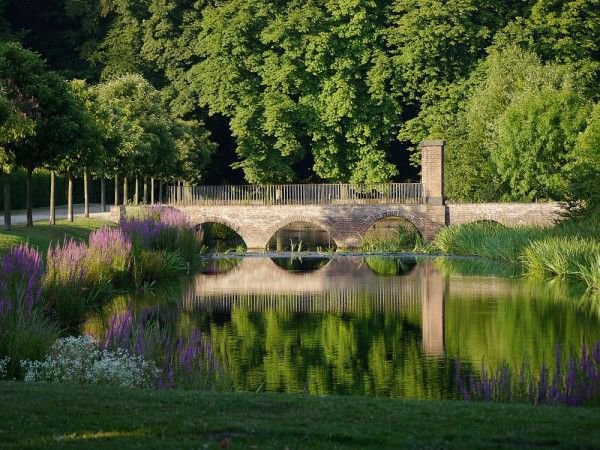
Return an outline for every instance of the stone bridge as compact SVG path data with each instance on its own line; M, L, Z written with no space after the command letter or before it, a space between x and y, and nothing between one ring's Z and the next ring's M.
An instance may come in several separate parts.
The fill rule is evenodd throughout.
M250 250L264 250L272 236L280 229L294 222L307 222L326 230L339 249L361 247L363 237L369 228L379 220L390 217L399 217L411 222L426 240L431 240L444 226L481 221L494 221L504 225L532 225L549 226L560 218L561 205L554 203L507 203L453 204L444 201L444 141L425 141L421 144L422 154L422 183L406 184L356 185L314 185L183 187L175 186L170 188L168 204L185 212L193 224L217 223L224 224L237 232ZM121 212L115 210L112 217L116 220Z

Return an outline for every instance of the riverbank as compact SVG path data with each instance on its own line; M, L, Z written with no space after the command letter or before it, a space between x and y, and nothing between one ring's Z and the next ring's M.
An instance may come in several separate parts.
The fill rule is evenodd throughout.
M95 218L76 218L74 222L69 222L66 220L57 220L56 225L49 225L47 221L35 222L34 227L27 227L21 224L13 226L11 231L0 230L0 254L5 253L15 246L24 243L28 243L32 246L37 247L40 252L45 253L51 243L56 243L68 239L72 239L83 242L87 242L90 233L93 231L111 223L107 220Z
M179 448L338 448L342 449L423 448L509 448L519 447L592 448L600 446L600 433L597 424L600 419L600 408L585 408L547 407L452 401L417 401L382 399L363 397L320 397L285 394L214 393L210 392L139 390L94 386L29 384L17 382L0 382L0 398L4 399L0 412L0 448L22 449L31 448Z

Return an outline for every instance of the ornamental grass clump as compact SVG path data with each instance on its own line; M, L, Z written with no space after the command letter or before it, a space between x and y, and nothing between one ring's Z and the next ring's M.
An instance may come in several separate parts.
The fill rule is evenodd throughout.
M6 371L9 376L14 377L18 376L20 371L18 361L23 358L29 358L33 359L43 357L50 346L58 336L58 327L45 314L47 307L42 291L43 287L43 264L39 253L34 249L26 245L21 245L13 248L0 259L0 357L6 361Z
M543 363L538 372L534 373L525 361L522 365L521 369L516 373L507 366L501 367L494 372L483 367L478 375L472 373L465 376L461 368L460 360L456 360L455 375L455 381L458 389L465 401L473 400L488 401L529 403L541 405L596 406L600 405L600 341L589 351L584 344L580 356L569 356L565 365L560 345L556 349L556 358L553 372Z

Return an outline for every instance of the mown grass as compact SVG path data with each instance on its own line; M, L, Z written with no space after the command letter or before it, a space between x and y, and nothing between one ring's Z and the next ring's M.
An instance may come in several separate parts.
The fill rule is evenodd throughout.
M111 223L104 220L96 219L76 218L74 222L69 222L66 220L57 220L57 224L53 226L48 224L46 221L40 222L35 222L34 227L27 227L24 225L14 225L11 231L0 230L0 254L7 252L14 246L26 242L35 247L44 255L51 243L56 243L62 241L66 238L71 238L78 241L87 241L89 234L93 231Z
M449 401L411 401L355 397L316 397L282 394L217 393L180 391L132 390L91 386L39 385L14 382L0 382L0 397L4 401L0 413L0 447L9 449L48 448L78 448L93 449L116 448L253 448L300 449L467 448L594 448L600 445L600 408L537 407L533 406Z

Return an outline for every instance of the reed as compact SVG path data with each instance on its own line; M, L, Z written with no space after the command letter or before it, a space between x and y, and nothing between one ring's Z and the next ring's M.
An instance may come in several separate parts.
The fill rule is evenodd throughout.
M581 276L583 270L593 278L593 262L598 260L600 256L600 243L587 239L576 237L554 237L533 242L523 250L522 260L525 268L529 273L537 273L563 277L570 276Z
M443 253L468 256L477 256L514 263L520 262L523 250L533 242L543 237L547 230L536 227L506 227L493 222L479 222L479 223L451 226L440 231L434 240L434 246Z

